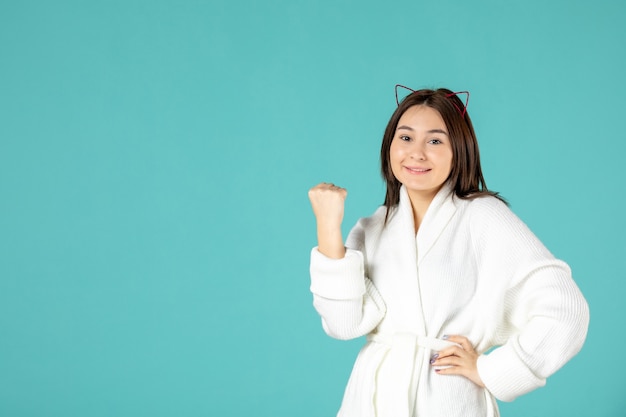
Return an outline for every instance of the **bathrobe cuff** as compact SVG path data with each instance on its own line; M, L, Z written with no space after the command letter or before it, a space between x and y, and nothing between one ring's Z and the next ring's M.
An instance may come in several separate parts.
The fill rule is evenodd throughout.
M329 258L319 252L316 246L311 252L310 272L311 278L311 285L310 289L313 294L329 299L340 300L348 300L362 297L366 292L366 287L364 277L364 265L363 256L361 252L347 248L344 258L338 259Z
M479 356L477 363L477 369L480 377L488 390L499 400L509 402L520 396L545 385L546 380L535 375L521 360L514 351L511 346L505 345L496 349L489 354Z

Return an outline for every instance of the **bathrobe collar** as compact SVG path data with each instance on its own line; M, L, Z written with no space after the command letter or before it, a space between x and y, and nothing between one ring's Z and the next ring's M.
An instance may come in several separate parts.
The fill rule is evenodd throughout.
M414 227L413 212L407 189L401 185L400 194L400 200L398 210L398 225L411 234L411 239L416 242L417 256L417 264L419 265L428 253L448 224L456 211L453 189L449 184L445 184L439 192L438 192L429 206L416 236L413 235L415 229Z

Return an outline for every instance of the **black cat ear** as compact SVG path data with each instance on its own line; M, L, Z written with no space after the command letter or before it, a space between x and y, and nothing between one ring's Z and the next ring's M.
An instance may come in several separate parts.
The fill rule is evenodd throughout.
M395 87L395 91L396 101L399 106L401 100L399 98L398 92L398 88L404 89L409 91L410 92L409 94L414 92L416 91L408 87L398 84L397 83Z

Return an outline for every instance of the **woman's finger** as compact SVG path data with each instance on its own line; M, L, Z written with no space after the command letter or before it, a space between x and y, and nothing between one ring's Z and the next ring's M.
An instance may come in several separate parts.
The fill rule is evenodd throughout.
M451 346L447 348L440 351L436 353L436 358L434 359L439 359L452 356L461 356L463 355L465 351L462 347L456 346Z

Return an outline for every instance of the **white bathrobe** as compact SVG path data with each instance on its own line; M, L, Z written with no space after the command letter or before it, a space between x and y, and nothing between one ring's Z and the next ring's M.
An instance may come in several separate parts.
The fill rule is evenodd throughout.
M495 197L483 197L472 200L458 199L446 186L435 196L415 236L411 203L403 186L399 203L384 227L385 207L379 208L373 216L359 220L346 241L347 254L340 260L327 258L314 248L311 254L311 291L325 331L333 337L345 340L367 335L367 342L359 354L353 369L338 417L479 417L499 415L495 398L508 401L545 384L546 378L560 368L580 350L586 336L589 318L587 303L573 280L568 265L555 258L509 208ZM442 339L442 335L464 335L470 340L479 354L478 372L487 389L481 388L462 376L436 374L429 362L431 355L452 343Z

